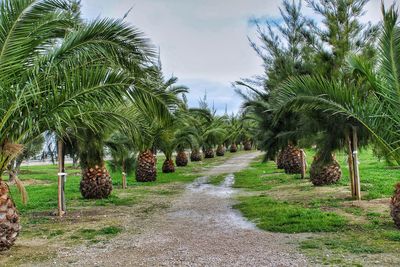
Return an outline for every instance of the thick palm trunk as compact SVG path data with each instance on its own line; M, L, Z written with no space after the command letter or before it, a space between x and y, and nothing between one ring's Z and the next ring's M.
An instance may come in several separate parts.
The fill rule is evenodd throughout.
M301 174L302 169L302 165L301 150L298 148L291 145L288 145L285 149L282 156L283 158L282 160L283 168L287 174Z
M138 157L136 172L136 180L139 182L148 182L155 181L157 177L156 162L156 160L153 154L150 150L146 150L148 151L141 152Z
M249 141L245 141L244 144L244 150L247 151L251 150L252 148L251 142Z
M1 149L0 158L0 251L7 250L13 246L19 234L21 228L19 220L19 216L15 204L11 198L8 185L2 180L2 175L9 165L11 161L17 157L23 150L23 146L19 144L14 144L6 142L0 145ZM24 193L22 193L24 202Z
M395 224L399 229L400 227L400 183L398 183L395 188L395 191L393 196L391 199L391 206L390 204L391 211L391 215Z
M188 162L188 157L185 151L178 151L176 158L176 161L175 162L177 166L182 167L187 166Z
M162 172L165 173L171 173L175 172L175 168L174 163L171 159L166 159L163 164L162 168Z
M219 145L216 151L216 155L219 156L224 156L225 152L225 149L223 145Z
M96 165L96 166L85 168L82 172L82 179L80 183L80 190L83 197L87 199L98 199L107 198L111 193L112 189L112 181L108 171L104 166L100 166Z
M18 213L16 209L15 205L11 198L9 194L9 190L8 185L4 182L0 180L0 252L8 249L13 245L19 234L21 228L20 226Z
M193 149L190 156L190 160L193 162L200 161L202 160L202 155L199 150L200 149Z
M284 169L284 157L285 159L284 155L286 150L284 149L282 149L278 154L276 160L276 164L278 169Z
M206 150L205 148L204 157L207 158L214 158L215 154L214 156L214 150L211 148L207 148Z
M237 152L238 149L236 144L234 143L232 144L231 144L230 148L230 152L233 153Z
M310 179L313 184L317 186L319 186L331 184L335 183L340 180L342 173L339 163L335 160L333 155L329 161L323 161L319 156L315 157L310 169Z

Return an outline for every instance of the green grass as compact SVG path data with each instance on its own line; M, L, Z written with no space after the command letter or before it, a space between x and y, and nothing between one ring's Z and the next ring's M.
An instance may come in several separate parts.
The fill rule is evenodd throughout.
M367 149L361 150L359 161L360 165L359 166L360 170L362 198L367 200L379 198L388 197L392 195L394 190L394 185L400 181L399 173L399 169L387 165L385 161L377 159L376 157L372 155L372 151ZM347 156L344 152L336 154L336 156L342 168L343 178L340 182L339 185L349 186L349 175L347 163Z
M19 210L22 215L33 212L54 211L57 207L57 191L58 193L57 176L58 171L56 165L45 165L43 166L23 166L19 177L24 183L28 194L29 200L26 205L22 204L20 198L19 194L15 186L11 187L11 193ZM126 197L122 197L117 193L122 192L121 188L122 182L122 176L120 172L110 173L113 180L114 189L112 194L109 198L100 200L86 200L82 198L79 188L80 178L80 169L74 169L68 164L66 170L68 174L65 188L67 205L73 209L85 206L105 206L109 205L122 206L127 206L137 204L137 197L131 195ZM164 158L163 156L158 156L157 167L158 171L157 180L154 182L142 183L136 182L133 174L127 178L129 190L133 190L142 194L148 192L147 188L170 183L187 183L192 181L197 177L196 173L204 168L212 166L232 156L234 156L228 152L226 157L219 157L212 159L203 160L202 162L190 162L187 167L177 167L175 173L171 173L165 174L161 172L161 168ZM156 192L162 195L169 195L177 192L163 190Z
M280 184L287 183L290 181L294 182L299 176L294 176L285 174L282 170L278 170L275 168L265 168L266 164L258 161L252 163L250 167L244 171L235 174L235 181L234 188L243 188L252 190L257 191L261 191L270 189L276 184Z
M71 239L76 240L85 240L93 242L98 242L104 240L104 238L110 238L117 235L122 232L123 229L120 227L112 226L108 226L97 230L98 229L94 229L88 228L81 229L75 234L70 236Z
M169 196L178 193L177 189L172 188L156 190L150 188L173 183L187 183L192 181L197 177L197 173L205 168L218 164L223 161L235 155L231 153L227 153L225 157L217 157L213 159L206 159L200 162L190 162L187 167L177 167L175 173L163 174L161 169L164 158L162 155L158 155L157 167L158 173L156 182L141 183L136 182L133 174L127 177L128 186L128 190L122 190L122 175L118 172L110 172L113 182L114 189L110 197L106 199L94 200L87 200L82 198L79 188L79 184L81 179L79 168L73 168L69 165L65 166L68 174L65 189L66 202L68 211L80 210L85 207L108 206L132 206L143 200L147 195L151 198L151 195ZM11 194L15 202L22 217L38 214L41 216L52 216L57 209L58 175L57 165L44 165L42 166L23 166L19 177L23 182L28 194L28 202L26 205L22 204L20 196L15 186L10 186ZM35 217L30 219L34 222L41 219ZM239 152L238 154L245 152Z
M360 154L360 169L362 196L363 201L385 198L387 200L378 201L374 204L359 205L351 199L350 190L350 182L348 176L347 157L346 153L337 153L336 158L342 169L342 178L337 184L321 187L315 187L306 179L300 179L300 175L287 175L281 170L277 170L274 162L262 163L260 158L252 163L249 168L236 174L234 187L255 193L239 197L235 208L239 209L245 217L256 223L259 228L269 231L288 233L300 233L311 232L318 233L304 241L299 241L299 247L315 262L320 264L350 266L361 266L366 259L363 255L384 255L381 253L388 253L392 265L400 264L397 256L400 252L400 231L395 227L388 211L388 199L393 193L394 185L400 181L398 174L399 170L388 166L384 161L380 161L374 157L371 150L363 150ZM307 149L307 163L310 168L315 151Z
M292 204L285 202L276 201L265 195L258 196L246 197L239 198L240 204L235 205L235 208L239 209L243 214L243 215L251 220L255 221L258 227L265 230L275 232L293 233L308 232L329 232L341 230L346 225L346 221L343 217L331 212L323 212L317 209L305 208L297 204Z
M207 183L211 184L216 186L221 184L225 179L226 178L226 174L222 174L224 175L218 175L210 177Z

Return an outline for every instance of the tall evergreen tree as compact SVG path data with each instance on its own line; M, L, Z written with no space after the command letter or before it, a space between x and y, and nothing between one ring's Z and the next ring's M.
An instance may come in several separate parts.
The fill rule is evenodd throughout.
M285 116L281 116L278 122L274 122L274 113L271 105L273 101L271 93L278 89L281 83L292 76L311 73L313 68L311 59L312 57L312 51L310 44L311 37L309 26L310 22L302 13L302 8L301 1L293 1L285 0L280 11L283 22L279 24L275 22L266 22L265 28L256 22L261 47L251 40L251 45L262 59L264 63L265 73L265 77L259 77L255 80L247 79L235 83L238 88L246 88L247 93L240 89L236 91L244 98L245 102L243 106L245 110L246 117L253 120L260 125L256 133L254 133L257 138L258 146L267 152L265 159L274 159L280 149L286 148L288 144L296 146L298 139L296 135L282 135L283 132L291 132L299 127L299 123L301 122L300 115L292 112L287 112ZM290 151L287 153L289 162L299 163L298 151L295 147L290 146ZM291 163L287 170L299 170L300 166L296 167Z
M366 12L365 7L369 0L306 0L309 6L318 14L322 16L322 23L324 27L319 27L315 21L309 23L315 44L314 48L317 48L315 62L318 67L316 69L318 73L327 77L338 77L343 74L343 68L345 65L345 59L349 52L360 54L370 57L375 53L375 43L378 32L378 26L370 23L366 24L362 23L360 19Z

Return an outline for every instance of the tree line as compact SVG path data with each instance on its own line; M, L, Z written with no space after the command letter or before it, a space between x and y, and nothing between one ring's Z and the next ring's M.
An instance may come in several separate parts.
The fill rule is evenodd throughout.
M264 62L264 74L254 78L237 81L235 85L244 102L242 106L247 118L257 125L254 135L257 145L266 152L264 160L276 160L278 168L282 168L288 173L299 173L301 169L301 154L300 147L316 147L316 154L309 170L311 182L317 186L335 183L342 177L341 166L334 156L337 151L347 151L352 195L355 199L360 199L358 160L359 148L367 147L372 148L376 156L385 158L389 163L400 164L399 144L400 58L400 42L399 13L395 4L388 7L381 5L382 19L378 24L362 23L361 19L366 13L367 0L305 0L306 5L313 10L318 20L306 16L303 11L302 2L285 0L280 8L281 22L256 22L259 41L251 41L251 45ZM391 203L391 214L396 224L400 228L400 186L398 185Z

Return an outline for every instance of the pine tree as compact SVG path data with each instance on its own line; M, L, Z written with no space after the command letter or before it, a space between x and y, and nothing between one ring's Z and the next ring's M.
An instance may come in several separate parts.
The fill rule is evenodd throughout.
M253 134L256 136L259 147L267 152L265 159L274 159L280 149L284 149L289 145L296 145L299 139L294 135L281 135L285 132L291 132L298 127L302 115L291 112L287 112L276 121L272 105L274 101L273 96L274 92L279 89L281 83L290 77L298 75L311 73L313 68L311 58L313 57L310 43L311 35L309 26L310 22L302 13L302 8L301 1L298 2L285 0L280 11L283 23L279 24L273 22L267 21L263 28L257 20L256 23L259 39L263 45L259 46L251 40L251 45L262 59L264 63L265 73L265 77L258 77L254 80L248 79L236 82L236 86L247 89L247 94L238 88L237 92L245 99L244 105L246 118L254 121L259 125ZM300 169L300 167L290 166L290 170L295 170ZM301 162L298 160L290 159L289 162ZM290 153L287 155L295 155L298 153Z

